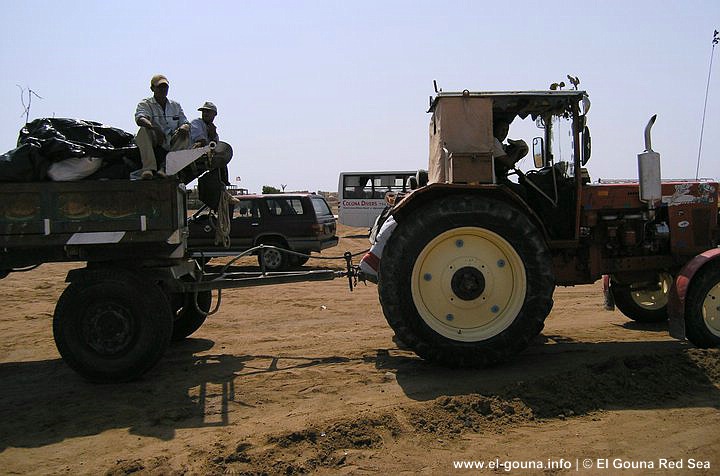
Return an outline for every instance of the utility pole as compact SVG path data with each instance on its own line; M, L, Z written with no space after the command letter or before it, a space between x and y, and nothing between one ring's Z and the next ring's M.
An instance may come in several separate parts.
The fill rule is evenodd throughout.
M706 112L710 81L711 76L713 59L715 46L720 42L720 32L716 29L713 36L711 55L706 90L702 120L697 163L696 170L696 174L695 179L697 180L699 177L699 170L701 155Z

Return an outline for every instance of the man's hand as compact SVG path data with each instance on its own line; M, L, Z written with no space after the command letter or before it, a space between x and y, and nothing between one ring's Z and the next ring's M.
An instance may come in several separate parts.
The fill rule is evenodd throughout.
M189 128L190 128L188 124L184 124L178 128L175 132L174 135L177 134L177 135L184 136L189 134Z
M162 144L165 140L165 136L163 131L159 125L150 123L148 126L142 126L149 129L150 134L153 139L153 143L156 145Z

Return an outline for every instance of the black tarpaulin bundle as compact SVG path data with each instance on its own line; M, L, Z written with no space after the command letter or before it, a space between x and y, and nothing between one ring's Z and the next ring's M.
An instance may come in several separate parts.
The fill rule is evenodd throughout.
M51 163L74 157L91 157L102 158L107 165L118 165L124 168L126 160L139 164L139 152L133 141L134 136L122 130L91 121L60 118L41 118L28 123L20 132L16 148L0 156L0 181L11 182L39 181L47 179L47 170Z

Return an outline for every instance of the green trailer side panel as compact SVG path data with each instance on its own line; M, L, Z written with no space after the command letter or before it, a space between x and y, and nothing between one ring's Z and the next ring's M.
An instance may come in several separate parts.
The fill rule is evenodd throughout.
M144 181L115 180L101 181L0 183L0 268L41 260L58 261L84 260L97 255L101 247L103 259L112 259L114 243L122 256L133 254L144 257L166 257L184 243L186 233L185 192L184 185L173 179Z

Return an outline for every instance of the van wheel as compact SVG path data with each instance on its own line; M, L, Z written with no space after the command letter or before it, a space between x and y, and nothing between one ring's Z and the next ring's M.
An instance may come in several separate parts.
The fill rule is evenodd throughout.
M303 256L292 255L291 257L292 265L296 267L299 267L307 263L310 258L309 255L310 255L310 251L308 250L298 250L298 252L309 256Z
M258 264L262 267L264 260L265 269L268 271L282 271L288 267L289 259L289 255L281 250L286 248L286 245L276 240L263 242L263 244L275 247L277 248L270 248L262 249L258 257Z
M169 344L172 332L173 320L168 300L158 285L130 271L114 269L100 269L86 272L80 280L72 282L61 295L56 306L53 321L53 333L58 351L66 363L87 380L100 383L110 383L134 380L154 366L162 356Z
M704 266L693 279L687 297L685 318L687 338L696 346L702 348L716 347L720 346L720 268L715 261Z

